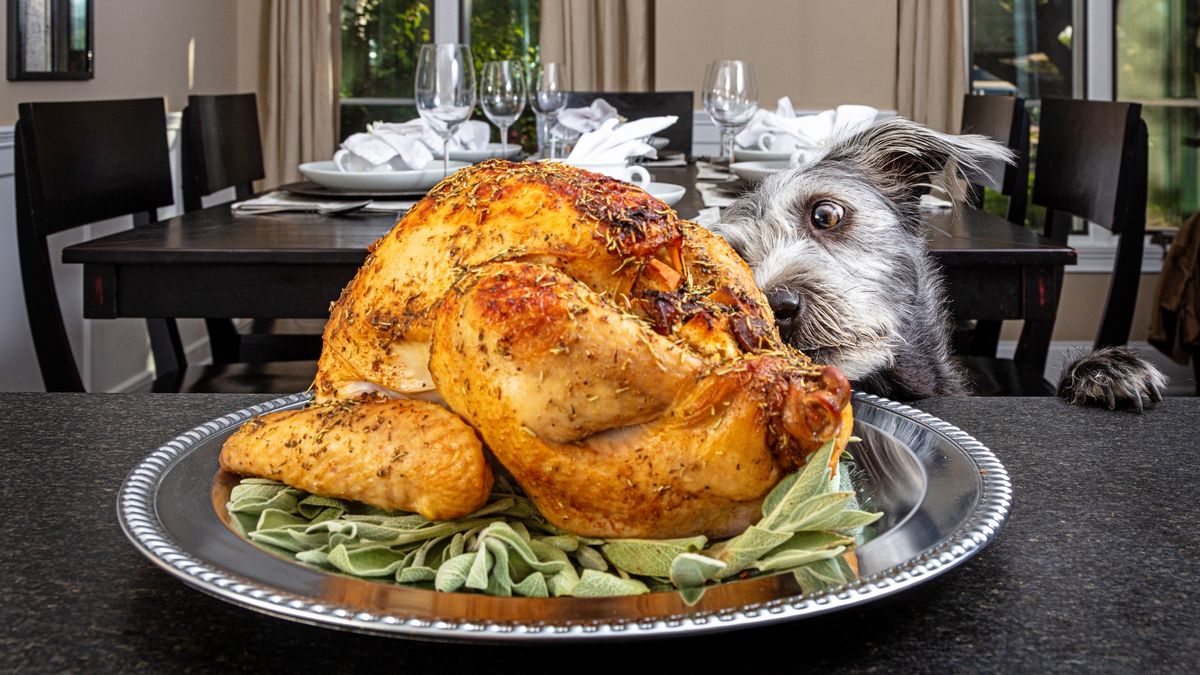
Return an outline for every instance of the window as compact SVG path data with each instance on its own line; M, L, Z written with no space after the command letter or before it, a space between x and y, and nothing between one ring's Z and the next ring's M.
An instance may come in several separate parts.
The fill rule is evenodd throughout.
M539 1L533 0L343 0L342 33L341 139L362 130L373 121L406 121L417 117L413 96L413 76L420 45L438 40L456 39L470 43L475 58L477 78L486 60L521 59L528 66L536 60L538 52ZM509 132L529 149L536 141L533 137L533 115L526 113ZM442 18L449 16L459 33L451 38L435 37L435 16ZM475 118L485 119L477 105Z
M1118 99L1143 102L1143 117L1149 132L1149 182L1147 228L1174 229L1200 209L1200 102L1197 95L1200 84L1200 4L1193 0L1118 0L1117 5L1115 46L1116 68L1116 91Z
M1029 100L1037 100L1044 96L1069 98L1080 94L1079 77L1082 55L1075 47L1075 26L1078 0L978 0L972 3L971 29L972 51L971 88L976 93L1017 95Z
M426 0L343 0L341 48L342 71L341 92L341 139L364 129L368 123L376 121L404 121L416 117L413 95L415 65L420 46L432 41L431 3Z
M1078 98L1083 95L1083 68L1085 56L1079 44L1076 26L1081 24L1082 0L974 0L971 4L971 93L1018 96L1026 100L1031 120L1030 195L1036 166L1039 102L1042 97ZM1007 213L1007 197L987 188L984 203L984 209L1001 217ZM1026 225L1039 231L1043 228L1045 210L1030 203L1026 218ZM1086 232L1086 223L1078 221L1071 230L1077 233Z

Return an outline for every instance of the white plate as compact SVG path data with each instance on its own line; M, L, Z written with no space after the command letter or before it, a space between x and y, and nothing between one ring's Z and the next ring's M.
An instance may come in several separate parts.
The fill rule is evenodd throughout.
M456 161L476 163L493 158L515 159L521 153L522 149L518 143L509 143L506 154L501 143L490 143L486 149L476 150L451 150L449 154L451 162ZM435 156L440 158L440 152L435 152Z
M761 181L773 174L786 169L789 165L787 161L749 161L745 162L735 162L730 165L730 170L740 178L746 181L756 183Z
M743 148L739 146L734 149L734 159L738 161L789 161L791 154L790 152L769 151L756 148Z
M332 161L311 162L300 165L299 170L308 179L318 184L331 189L362 191L414 191L427 190L435 185L445 177L441 160L428 163L422 170L370 172L341 172ZM467 162L449 161L450 173L467 166Z
M686 193L686 187L669 183L649 182L643 189L652 196L660 200L668 206L673 206L680 201Z

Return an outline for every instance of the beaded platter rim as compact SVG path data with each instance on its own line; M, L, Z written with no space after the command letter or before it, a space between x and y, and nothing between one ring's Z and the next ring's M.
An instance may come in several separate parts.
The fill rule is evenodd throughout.
M853 401L877 407L905 418L940 435L968 457L980 470L981 487L976 505L956 529L933 546L903 562L876 573L824 591L787 596L714 611L706 610L661 617L572 621L480 621L430 620L386 612L367 612L351 606L339 606L258 583L201 560L174 541L159 518L155 503L161 482L169 469L210 437L229 430L256 416L309 400L310 394L300 392L235 411L199 425L157 448L133 468L118 491L118 514L121 528L136 548L154 563L189 586L234 604L278 617L338 629L418 639L485 642L659 638L683 636L777 623L831 612L883 598L929 580L966 561L996 537L1012 507L1012 485L1007 471L991 450L960 428L915 408L874 395L855 393Z

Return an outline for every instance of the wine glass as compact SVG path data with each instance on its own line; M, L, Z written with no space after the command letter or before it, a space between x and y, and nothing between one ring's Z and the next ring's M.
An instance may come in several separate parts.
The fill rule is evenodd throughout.
M752 63L742 60L717 60L708 66L702 98L705 108L721 132L721 158L733 162L733 143L736 132L748 124L758 108L757 100L758 96L755 70Z
M510 126L519 118L525 107L525 85L523 69L519 60L487 61L483 67L480 89L480 104L487 118L500 129L502 148L502 157L507 157L507 133Z
M555 158L555 145L552 132L558 112L566 106L565 75L562 65L557 63L541 63L536 66L531 74L530 95L530 105L537 117L539 128L539 143L543 140L549 144L549 158ZM545 154L543 147L539 146L539 152Z
M451 43L423 44L419 54L415 78L415 96L418 113L443 140L443 165L444 175L448 175L448 147L452 135L463 122L469 119L474 108L476 92L473 59L469 46Z

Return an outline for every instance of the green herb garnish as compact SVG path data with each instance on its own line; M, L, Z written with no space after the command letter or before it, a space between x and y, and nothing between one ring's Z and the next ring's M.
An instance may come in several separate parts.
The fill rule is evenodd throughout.
M810 458L805 468L784 478L763 500L763 519L736 537L712 543L702 536L671 540L601 539L577 536L554 527L542 517L533 503L501 475L486 506L468 517L450 521L430 521L417 514L384 511L354 503L313 495L271 480L247 478L233 488L227 507L236 527L250 540L266 549L310 565L355 576L421 586L446 592L475 591L498 596L553 597L600 597L643 594L653 590L680 589L689 600L697 599L705 586L730 578L791 571L805 592L846 582L853 574L842 555L860 541L862 529L883 514L860 511L844 465L835 477L829 468L834 445L831 440Z

